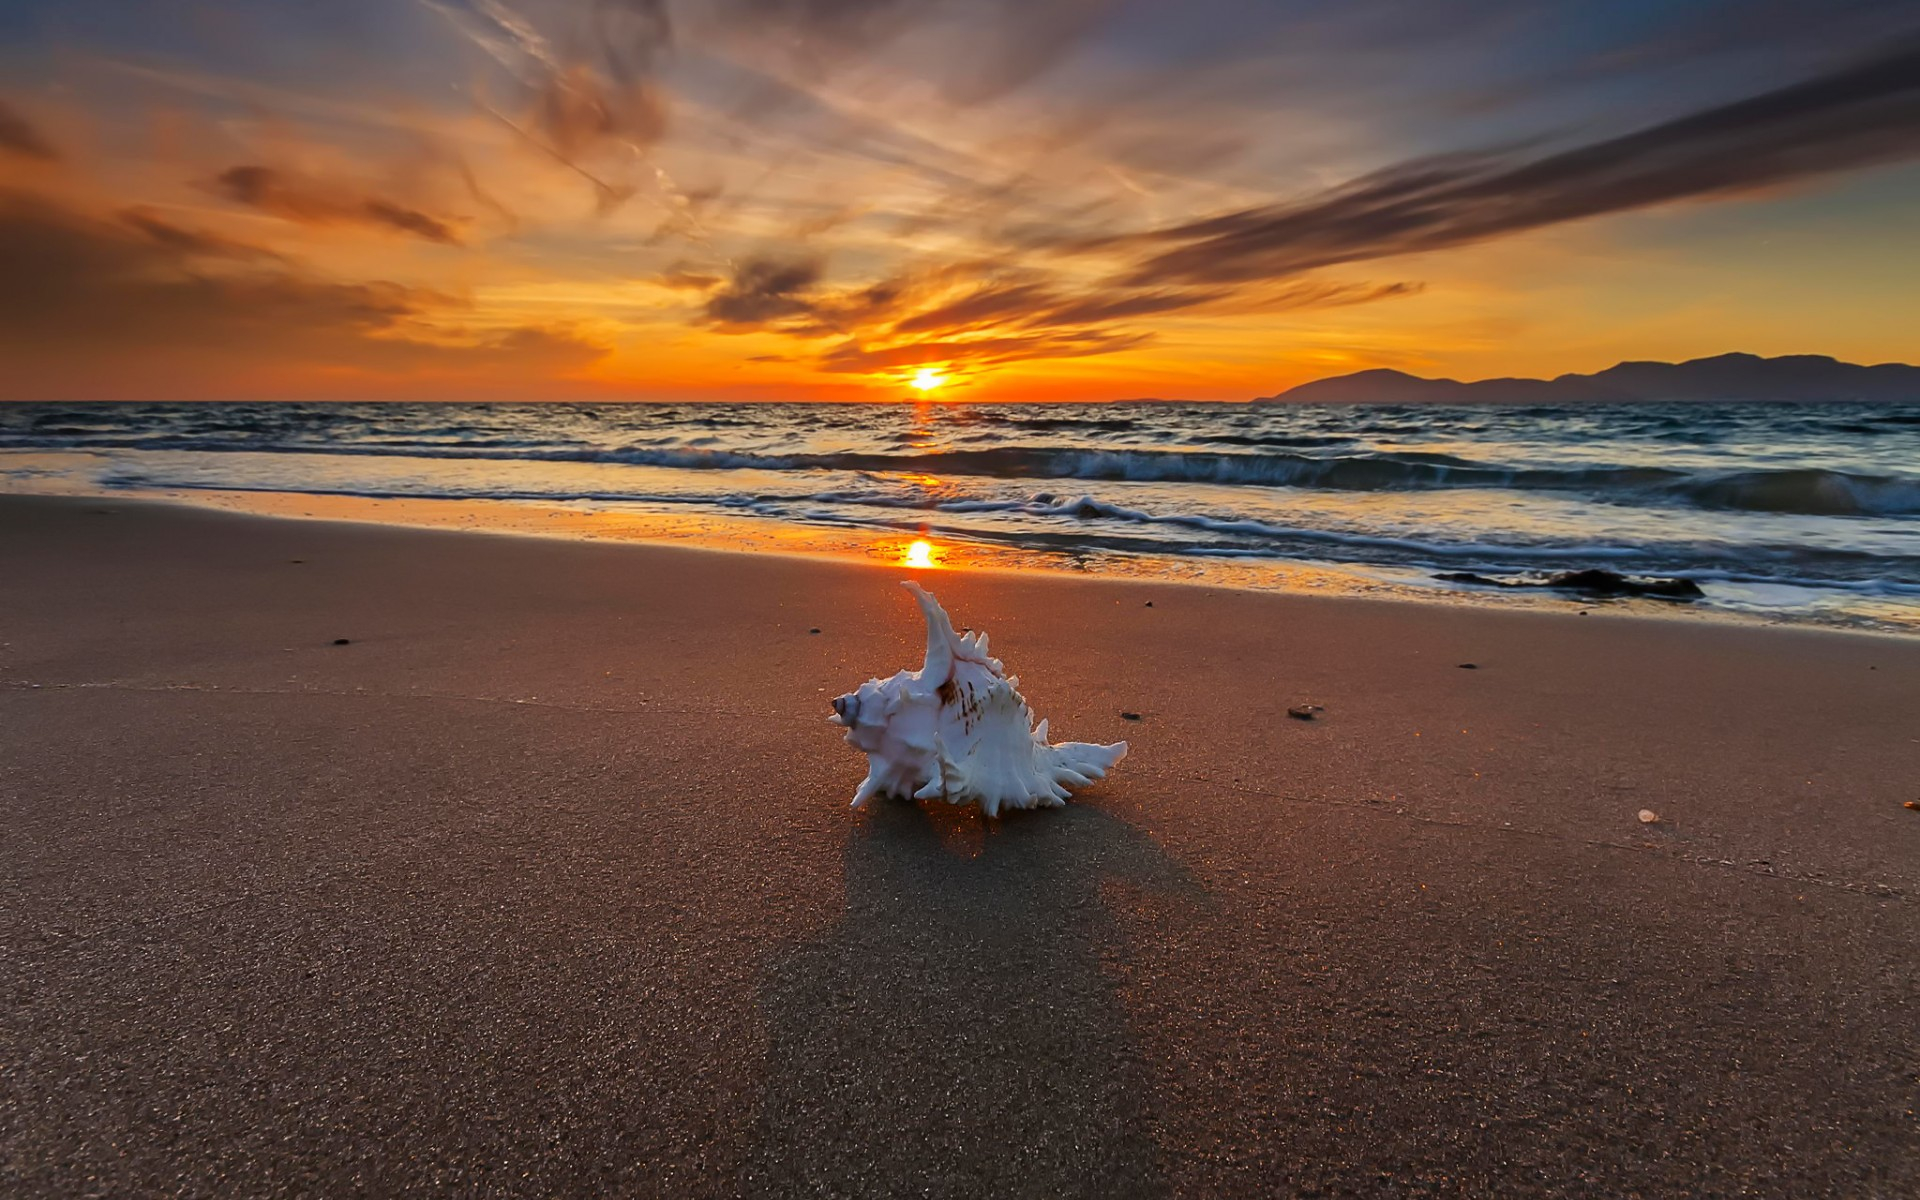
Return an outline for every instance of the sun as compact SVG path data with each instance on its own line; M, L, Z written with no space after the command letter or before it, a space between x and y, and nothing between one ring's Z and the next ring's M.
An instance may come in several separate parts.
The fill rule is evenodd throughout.
M934 566L933 549L930 543L924 540L915 540L908 546L903 559L904 565L916 568L930 568Z
M942 386L947 382L947 376L935 368L920 368L915 374L908 385L924 395Z

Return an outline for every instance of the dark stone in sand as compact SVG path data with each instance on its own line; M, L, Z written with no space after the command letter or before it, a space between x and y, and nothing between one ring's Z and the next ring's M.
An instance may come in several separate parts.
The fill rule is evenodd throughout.
M821 633L821 629L817 627L809 628L809 634L816 635Z
M1149 601L1143 606L1150 608L1154 607L1153 602Z
M1131 721L1137 721L1141 720L1141 714L1134 712L1129 712L1123 711L1121 715L1123 719Z
M1478 669L1477 664L1469 662L1458 664L1459 669L1463 669L1474 670Z
M1316 715L1324 710L1322 706L1302 704L1290 707L1287 711L1287 715L1294 719L1310 721L1316 719Z
M1536 588L1577 591L1592 595L1611 596L1634 596L1687 601L1702 597L1704 593L1696 582L1682 578L1625 575L1605 569L1587 569L1549 574L1500 578L1469 572L1451 572L1436 574L1436 580L1508 588Z
M334 640L332 644L338 646L350 645L350 639L344 638L338 638Z

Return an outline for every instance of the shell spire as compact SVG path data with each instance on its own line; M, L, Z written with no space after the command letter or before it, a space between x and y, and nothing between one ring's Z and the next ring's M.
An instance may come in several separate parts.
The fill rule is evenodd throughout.
M985 632L957 635L945 610L927 590L909 580L903 584L915 597L927 624L927 653L920 672L900 671L887 681L876 678L834 701L832 722L846 728L845 741L868 755L869 771L854 795L853 806L858 809L877 796L977 805L985 815L996 816L1003 810L1061 806L1075 789L1099 779L1128 753L1128 744L1048 743L1046 721L1035 727L1032 712L1000 661L989 656Z
M927 645L925 659L919 675L922 686L937 688L946 683L951 676L960 638L956 635L949 617L934 597L916 582L904 580L902 586L913 593L927 623Z

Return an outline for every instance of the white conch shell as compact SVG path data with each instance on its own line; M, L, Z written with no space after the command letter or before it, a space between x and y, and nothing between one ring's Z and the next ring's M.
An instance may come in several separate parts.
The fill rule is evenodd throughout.
M920 672L901 671L888 680L871 679L856 691L834 699L832 722L848 729L844 740L869 756L870 769L851 802L856 810L876 796L977 805L990 818L1004 810L1062 806L1074 788L1099 779L1128 753L1128 744L1047 743L1047 721L1034 728L1031 712L999 660L989 657L986 633L958 636L937 599L910 580L902 585L914 594L929 626L926 659Z

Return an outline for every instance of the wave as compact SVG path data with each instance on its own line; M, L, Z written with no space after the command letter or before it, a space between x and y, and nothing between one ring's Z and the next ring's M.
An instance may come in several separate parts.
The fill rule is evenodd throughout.
M1920 479L1850 473L1825 469L1803 468L1719 473L1677 481L1666 489L1701 508L1827 516L1904 515L1920 513Z
M1187 512L1155 512L1095 498L1040 492L1019 499L851 489L770 493L412 487L342 486L301 488L303 493L384 499L495 500L514 502L703 506L766 518L854 528L918 531L961 540L1041 549L1198 557L1302 560L1443 570L1468 565L1487 571L1577 568L1599 564L1708 582L1732 582L1826 588L1882 595L1920 596L1920 575L1902 569L1920 564L1855 550L1784 545L1654 541L1514 541L1462 529L1458 539L1276 523L1235 516ZM140 471L119 471L102 481L118 488L280 492L283 487L186 480ZM1028 518L1040 524L996 521L1001 517ZM987 523L963 521L969 516L986 516Z
M837 472L1100 482L1146 482L1358 491L1410 491L1463 488L1573 492L1607 503L1680 505L1713 510L1838 517L1920 515L1920 478L1816 468L1708 470L1652 466L1524 466L1471 460L1447 454L1384 450L1350 453L1237 452L1126 447L1105 449L1016 446L920 452L852 451L777 453L687 443L632 442L614 447L510 437L469 428L353 442L280 436L230 436L217 432L145 435L95 434L60 425L27 433L0 433L0 450L119 450L542 462L641 466L693 471Z
M1016 427L1021 430L1038 431L1071 431L1126 432L1136 429L1141 423L1130 417L1076 417L1044 416L986 411L970 418L986 423Z

